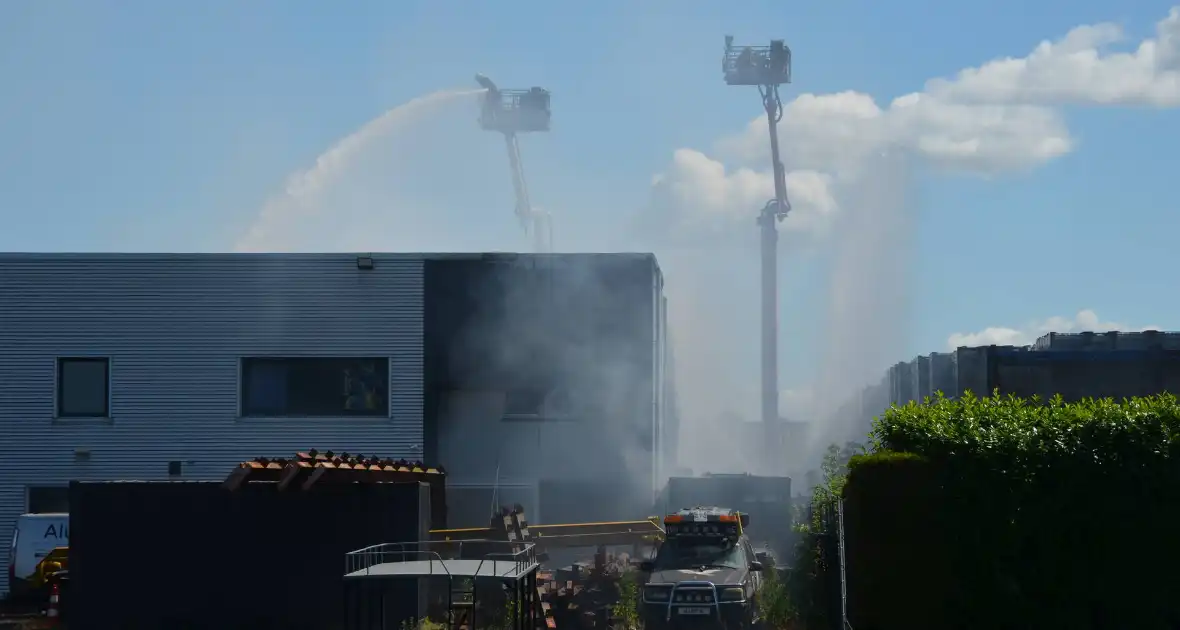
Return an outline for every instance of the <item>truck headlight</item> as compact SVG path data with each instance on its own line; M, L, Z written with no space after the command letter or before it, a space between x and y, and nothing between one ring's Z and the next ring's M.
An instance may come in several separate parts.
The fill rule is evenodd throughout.
M670 595L671 589L665 586L649 586L644 588L644 599L648 601L660 602L664 602L668 601Z
M720 589L719 596L721 601L739 601L745 599L745 593L743 587L737 586L732 586L728 587L724 587Z

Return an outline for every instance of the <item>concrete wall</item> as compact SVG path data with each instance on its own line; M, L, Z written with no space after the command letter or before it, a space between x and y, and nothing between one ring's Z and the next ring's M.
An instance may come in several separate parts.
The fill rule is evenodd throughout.
M1153 350L1180 350L1180 333L1149 330L1140 332L1120 332L1114 331L1102 333L1092 332L1070 333L1047 333L1036 340L1030 349L1041 351L1066 351Z
M1108 351L1090 351L994 352L991 358L994 365L990 384L1004 393L1026 396L1038 395L1044 401L1059 393L1066 401L1074 401L1084 398L1117 398L1151 395L1165 392L1180 393L1180 351L1158 350L1112 350Z
M949 353L931 353L930 358L930 387L931 395L940 392L948 396L954 395L957 389L957 374L954 355Z
M1002 393L1047 398L1058 393L1071 400L1087 397L1121 397L1180 391L1180 376L1174 373L1175 363L1180 355L1180 333L1148 331L1136 333L1048 333L1029 347L1005 346L961 347L950 353L934 353L892 366L886 373L890 404L902 404L941 392L952 398L969 390L979 397L989 395L998 387Z

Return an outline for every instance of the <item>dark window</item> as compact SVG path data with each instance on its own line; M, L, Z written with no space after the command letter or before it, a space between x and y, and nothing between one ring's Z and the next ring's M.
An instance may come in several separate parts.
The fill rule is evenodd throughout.
M549 390L538 388L516 388L506 392L505 415L513 416L524 415L539 415L543 413L545 401Z
M27 497L28 502L27 513L69 512L68 486L29 486Z
M242 367L242 414L247 416L388 416L388 358L245 358Z
M59 417L97 417L101 418L109 416L109 358L59 358L57 369L57 404Z

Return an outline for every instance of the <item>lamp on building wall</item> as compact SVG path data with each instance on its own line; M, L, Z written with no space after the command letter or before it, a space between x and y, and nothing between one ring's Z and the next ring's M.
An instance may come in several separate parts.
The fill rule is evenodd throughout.
M372 270L374 267L374 259L370 256L358 256L356 259L356 265L357 269L364 270Z

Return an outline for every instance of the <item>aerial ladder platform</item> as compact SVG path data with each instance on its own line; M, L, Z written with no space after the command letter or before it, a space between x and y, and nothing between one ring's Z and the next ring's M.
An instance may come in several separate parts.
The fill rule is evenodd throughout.
M525 229L533 238L535 253L549 253L552 248L552 221L548 214L532 206L525 178L518 138L518 134L534 132L548 132L551 126L550 92L537 86L527 89L501 89L483 74L476 75L476 82L487 91L483 94L479 124L485 130L501 133L504 137L508 154L516 203L515 214Z

